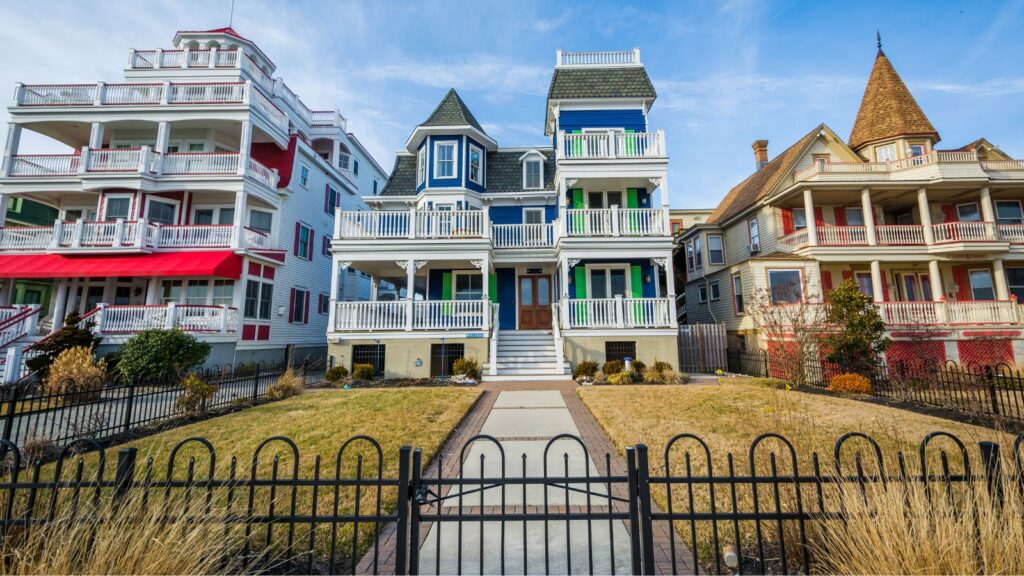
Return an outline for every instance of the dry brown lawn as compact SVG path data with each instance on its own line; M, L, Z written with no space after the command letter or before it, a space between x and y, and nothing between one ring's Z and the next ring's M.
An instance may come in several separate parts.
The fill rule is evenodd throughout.
M977 443L985 439L998 442L1008 458L1014 437L994 430L846 398L775 388L755 379L721 379L720 383L679 386L612 386L580 388L577 393L618 448L644 443L649 447L651 475L661 477L669 466L672 476L685 476L687 454L693 476L707 476L704 452L693 440L676 444L666 462L664 450L670 439L679 433L693 433L705 441L711 451L714 476L728 475L728 454L732 454L736 475L747 475L750 469L748 451L758 434L779 433L793 443L801 474L813 474L811 453L817 453L823 475L835 472L833 449L838 438L848 432L864 432L876 440L883 453L887 473L899 473L897 452L904 452L910 475L919 472L918 447L927 433L938 431L953 433L967 445L975 472L981 472ZM799 534L796 522L787 523L780 532L774 522L761 523L770 565L762 568L751 561L756 553L754 522L739 522L739 547L746 571L779 571L780 542L786 542L788 571L800 569ZM730 522L718 522L719 548L715 549L710 521L691 523L677 521L674 526L681 539L696 550L702 565L710 571L729 571L715 564L723 546L736 543L735 526ZM770 439L759 446L754 461L758 475L769 476L773 452L780 476L793 471L788 452L780 442ZM692 495L694 512L709 512L711 499L707 482L688 490L687 484L675 484L671 496L673 511L690 511L689 499ZM843 474L854 474L857 454L862 458L865 475L879 470L867 443L857 439L843 446ZM952 473L962 470L961 459L951 440L941 438L929 445L928 460L931 472L940 472L940 451L947 451ZM738 511L751 512L754 500L749 483L737 485ZM718 511L732 511L728 484L719 484L714 500ZM783 511L795 511L796 489L783 485L778 504ZM812 483L800 489L805 510L816 510L820 503ZM762 510L774 510L776 503L770 485L764 485L757 500ZM656 484L651 491L656 502L665 511L669 499L664 484ZM808 539L813 547L820 533L809 522ZM825 510L837 501L826 486L824 498Z

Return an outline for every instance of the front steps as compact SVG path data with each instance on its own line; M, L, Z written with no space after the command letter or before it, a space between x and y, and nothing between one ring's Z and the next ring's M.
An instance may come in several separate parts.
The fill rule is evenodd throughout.
M564 380L572 378L567 363L563 362L563 367L560 372L557 368L554 337L551 331L509 331L499 331L496 361L497 375L490 375L488 366L484 368L483 380L488 381L539 380Z

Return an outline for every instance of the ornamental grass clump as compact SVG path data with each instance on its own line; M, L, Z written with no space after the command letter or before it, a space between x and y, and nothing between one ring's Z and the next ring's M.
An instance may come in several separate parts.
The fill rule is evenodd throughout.
M872 394L872 388L871 381L864 375L847 373L838 375L833 377L827 389L832 392L843 394Z
M272 400L279 400L293 397L302 393L304 386L304 382L302 376L296 373L290 366L279 378L277 382L268 389L267 396Z
M213 397L217 390L216 386L204 380L197 375L193 373L187 376L182 382L183 393L178 396L175 403L176 407L191 417L201 414L206 409L208 401Z
M452 371L453 375L479 380L481 375L481 370L478 361L472 357L465 357L455 360L452 366Z
M106 361L102 359L95 361L92 347L77 346L61 352L50 366L49 372L43 385L44 392L48 395L60 396L62 401L67 404L72 404L92 401L100 397L107 377Z

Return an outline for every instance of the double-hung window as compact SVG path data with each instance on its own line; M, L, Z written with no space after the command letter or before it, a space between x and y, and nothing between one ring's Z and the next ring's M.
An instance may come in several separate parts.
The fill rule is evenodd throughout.
M803 229L807 227L807 219L805 211L803 208L793 208L792 211L792 218L795 231Z
M694 239L694 252L695 268L698 269L702 268L703 263L702 262L703 257L702 252L701 240L699 236Z
M753 218L748 221L748 225L750 242L751 247L759 247L759 230L757 218Z
M219 279L214 281L213 285L212 304L216 306L230 306L233 304L234 284L234 280L227 280Z
M267 234L271 233L272 219L272 213L254 209L250 211L249 220L249 228Z
M966 222L976 222L982 219L980 210L978 204L974 202L959 204L956 207L957 216L959 221Z
M709 250L709 264L714 265L724 265L724 256L723 237L720 235L708 235L707 239Z
M483 278L481 274L473 272L454 273L454 300L483 300Z
M304 187L308 187L310 175L310 168L304 164L300 166L300 176L299 180L300 184Z
M293 298L290 319L291 323L303 324L308 322L309 291L304 289L295 288L293 292Z
M768 271L768 275L770 295L772 303L776 304L785 303L795 303L801 301L803 297L802 288L802 275L800 270L796 269L774 269Z
M858 207L847 207L844 211L847 226L865 226L862 208Z
M426 146L424 146L419 148L417 155L417 186L424 184L426 177L426 163L425 159L426 155Z
M1020 200L1002 200L995 202L996 219L999 224L1024 224L1024 211L1023 213Z
M720 297L720 290L719 283L718 281L710 283L710 292L712 301L718 300Z
M877 162L889 162L896 159L896 149L895 144L887 144L889 145L880 146L875 148L875 157Z
M593 267L589 269L590 281L588 285L589 297L598 299L613 298L617 296L627 297L631 295L630 275L628 267L622 266L606 267Z
M442 179L451 179L456 177L457 168L456 145L455 141L442 141L435 143L435 148L434 152L435 158L435 178Z
M271 316L271 310L273 294L273 284L253 279L248 279L246 285L246 290L244 304L243 316L247 318L263 320L269 320Z
M296 232L296 244L294 254L304 259L310 260L312 256L312 252L310 243L312 242L312 230L307 226L298 222Z
M121 219L128 219L130 210L131 197L127 196L107 196L105 199L105 220L110 221Z
M994 286L991 271L988 269L969 270L970 286L973 300L977 301L986 300L995 300Z
M734 301L734 311L736 315L744 314L744 304L742 284L742 280L741 275L739 273L732 275L732 285Z
M483 154L480 148L471 144L469 148L468 176L470 181L477 184L483 184Z
M542 162L538 159L532 159L524 161L524 189L538 189L542 188Z

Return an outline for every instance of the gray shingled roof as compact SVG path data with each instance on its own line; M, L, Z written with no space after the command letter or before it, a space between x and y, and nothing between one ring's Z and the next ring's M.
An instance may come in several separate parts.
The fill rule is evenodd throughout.
M486 156L486 193L516 192L523 191L523 179L522 166L519 159L525 152L518 150L516 151L506 151L488 152ZM380 193L380 196L411 196L416 194L416 157L411 155L398 155L394 168L388 181ZM546 156L543 190L554 190L555 163L553 151L541 150Z
M615 68L559 68L554 71L549 89L548 99L597 98L656 98L656 92L644 68L639 66Z
M471 126L483 133L486 133L453 87L447 94L428 118L420 126Z

